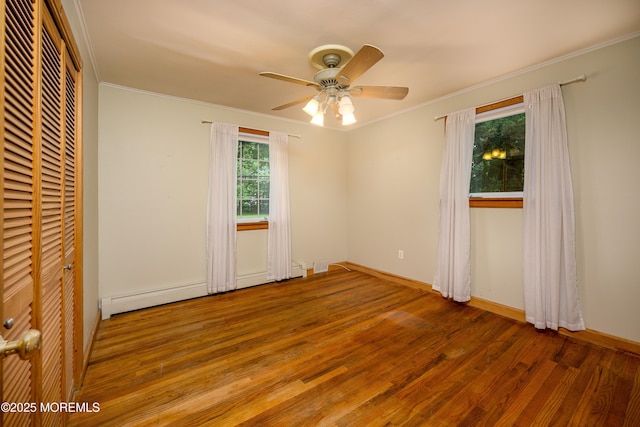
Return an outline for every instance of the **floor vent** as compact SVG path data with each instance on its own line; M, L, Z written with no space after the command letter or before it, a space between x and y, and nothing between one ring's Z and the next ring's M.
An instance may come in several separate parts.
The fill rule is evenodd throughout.
M326 272L328 271L329 261L325 260L321 260L323 261L315 261L314 264L314 274L319 273Z

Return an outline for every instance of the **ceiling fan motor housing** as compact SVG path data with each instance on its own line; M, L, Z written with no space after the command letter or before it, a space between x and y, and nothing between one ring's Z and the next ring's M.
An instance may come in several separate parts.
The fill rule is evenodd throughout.
M317 47L309 53L309 60L311 64L320 70L314 75L314 81L320 86L319 90L334 88L339 90L348 88L349 84L348 80L342 81L338 81L336 77L346 63L352 58L354 54L352 50L345 46L332 44Z
M334 87L337 89L342 89L348 87L348 84L346 85L341 84L335 77L341 70L341 68L327 68L317 72L314 77L314 81L318 84L324 89Z

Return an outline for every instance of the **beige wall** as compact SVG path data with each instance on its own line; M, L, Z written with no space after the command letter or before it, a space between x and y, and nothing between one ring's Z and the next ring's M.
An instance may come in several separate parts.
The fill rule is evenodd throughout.
M208 181L209 125L200 123L202 119L238 124L242 126L301 135L300 139L290 137L290 179L292 230L292 258L310 266L317 260L343 261L346 257L346 133L317 128L310 125L280 120L200 103L105 85L100 86L99 206L100 297L112 297L205 282L205 219ZM254 273L264 264L266 235L262 232L244 232L238 239L239 275Z
M564 87L576 207L579 294L588 328L640 342L640 287L635 266L640 250L640 168L635 166L640 155L640 124L637 102L640 96L640 37L557 61L449 96L387 119L345 133L219 107L105 85L99 88L99 292L101 297L120 295L204 282L204 220L209 126L200 124L201 118L303 135L301 140L291 139L290 156L293 235L293 258L310 266L317 260L349 261L431 284L435 270L438 233L438 193L444 122L432 120L436 116L501 99L585 73L589 80ZM522 309L522 215L519 209L472 209L472 296ZM242 235L239 244L257 251L238 263L240 269L251 272L253 259L264 262L264 249L256 249L265 238L264 233ZM398 259L398 250L404 250L404 260Z
M563 87L564 93L576 211L577 265L580 297L587 328L640 342L640 287L637 267L640 251L640 110L640 36L616 44L559 61L453 95L405 113L349 132L348 170L349 202L348 216L348 259L353 262L429 283L433 280L437 255L439 174L443 147L443 120L435 122L432 118L451 112L488 103L583 74L588 76L588 81ZM522 211L518 209L472 209L472 295L519 309L523 309L522 274ZM404 250L404 261L397 258L398 249Z

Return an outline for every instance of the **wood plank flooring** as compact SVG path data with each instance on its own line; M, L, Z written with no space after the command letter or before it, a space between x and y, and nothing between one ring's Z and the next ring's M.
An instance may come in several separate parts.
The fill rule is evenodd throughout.
M538 332L531 326L444 299L436 294L399 285L358 272L336 271L280 283L261 286L114 316L100 324L83 386L75 400L100 405L100 412L70 414L70 426L234 426L361 426L394 425L421 426L511 426L515 425L640 426L640 357L599 347L551 332Z

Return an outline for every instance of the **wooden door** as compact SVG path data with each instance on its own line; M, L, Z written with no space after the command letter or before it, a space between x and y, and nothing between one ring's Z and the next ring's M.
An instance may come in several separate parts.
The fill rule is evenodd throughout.
M62 34L71 34L59 29L65 19L58 1L7 0L2 12L3 47L2 124L4 139L2 150L3 213L2 220L3 239L2 258L3 283L0 292L0 319L13 318L13 327L0 329L4 339L15 340L27 329L36 328L42 332L42 345L40 353L30 360L22 360L13 355L2 359L0 365L2 383L0 401L15 403L34 402L38 410L40 403L54 403L70 401L75 383L79 384L82 366L81 224L80 180L80 85L79 58ZM0 425L64 425L66 415L59 411L31 411L0 413Z
M42 377L42 401L47 402L65 402L64 383L63 308L62 298L63 285L63 257L62 244L63 214L62 210L64 173L63 152L63 100L61 39L49 14L44 12L42 27L41 63L40 126L40 190L41 213L40 217L41 239L41 263L40 267L41 287ZM51 411L42 414L44 426L60 424L62 414Z
M3 277L0 302L0 323L13 319L13 325L8 329L9 324L3 326L0 330L6 340L17 340L25 329L36 328L36 317L34 311L34 296L37 258L34 252L35 228L36 200L35 155L33 144L35 132L35 65L36 23L34 1L6 0L3 10L3 47L2 66L3 70L2 99L4 105L2 119L3 140L2 155L3 163L2 174L3 188L2 223L3 241L1 258ZM9 356L1 362L2 384L0 402L33 402L38 398L35 384L38 374L39 356L30 360L22 360L15 356ZM38 415L34 413L24 412L0 412L1 425L29 425Z
M63 309L65 369L65 387L63 391L69 401L73 391L72 384L80 385L80 381L83 358L82 345L82 314L81 305L76 303L82 299L82 292L78 285L81 281L82 261L80 257L81 251L76 250L81 247L79 228L81 213L80 181L77 177L81 170L79 166L80 154L77 141L78 137L79 98L80 74L75 68L68 52L65 53L64 98L65 102L64 117L64 142L63 163L64 167L63 194L63 254L64 258L63 279Z

